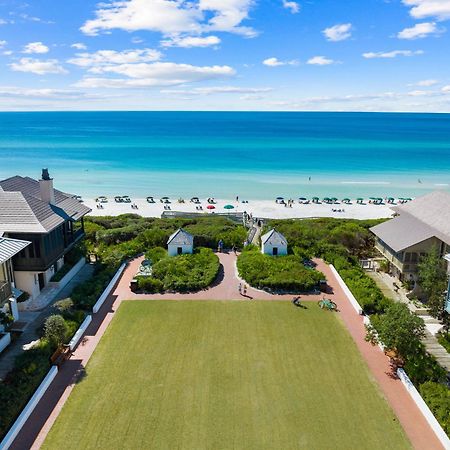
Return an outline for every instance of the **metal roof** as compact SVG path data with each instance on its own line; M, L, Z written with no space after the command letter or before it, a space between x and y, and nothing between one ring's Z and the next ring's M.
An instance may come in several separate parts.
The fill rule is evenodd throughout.
M287 239L279 232L274 229L272 229L267 233L262 236L261 239L262 244L269 244L273 246L287 246Z
M55 204L49 204L41 200L39 182L31 178L27 177L14 176L0 182L0 233L10 232L25 233L46 233L52 230L61 224L66 220L77 220L86 214L92 210L83 205L72 195L64 193L54 188L55 200Z
M193 245L193 241L194 239L192 235L184 230L180 228L172 234L169 238L167 242L167 244L176 245Z
M30 242L28 241L0 237L0 264L4 263L13 257L30 244Z

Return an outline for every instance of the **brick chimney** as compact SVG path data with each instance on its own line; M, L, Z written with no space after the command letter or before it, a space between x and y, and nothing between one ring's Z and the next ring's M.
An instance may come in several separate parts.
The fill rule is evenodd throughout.
M39 182L40 190L40 194L41 200L47 203L51 204L55 204L55 198L53 184L53 179L49 177L48 169L42 169L42 176Z

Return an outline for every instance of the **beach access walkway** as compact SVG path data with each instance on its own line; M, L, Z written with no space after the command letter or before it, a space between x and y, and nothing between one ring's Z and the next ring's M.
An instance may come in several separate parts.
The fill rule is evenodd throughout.
M211 288L197 293L183 294L163 294L149 295L132 293L128 287L136 272L141 258L132 260L98 313L94 315L91 323L71 359L65 363L10 448L15 450L36 449L40 447L75 385L83 378L86 366L97 345L122 302L132 300L157 300L166 299L170 301L195 300L250 301L254 299L270 301L292 300L292 295L273 295L250 288L247 289L247 297L240 295L238 288L240 282L236 269L236 255L232 253L219 254L222 269L218 279ZM320 260L316 260L318 270L324 273L333 292L325 297L332 299L338 306L338 313L324 311L324 314L336 314L348 330L367 365L374 379L399 420L414 448L428 450L443 449L441 444L401 382L392 375L389 360L379 348L365 341L365 329L362 316L358 315L327 264ZM324 296L320 295L302 295L302 301L318 301ZM361 430L361 443L364 439L364 430Z

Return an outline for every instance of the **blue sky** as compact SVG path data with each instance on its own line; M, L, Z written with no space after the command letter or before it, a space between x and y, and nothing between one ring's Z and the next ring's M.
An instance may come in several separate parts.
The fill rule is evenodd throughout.
M29 3L12 0L0 0L0 110L282 110L423 111L450 112L450 0L190 0L130 0L97 2L89 0L36 0Z

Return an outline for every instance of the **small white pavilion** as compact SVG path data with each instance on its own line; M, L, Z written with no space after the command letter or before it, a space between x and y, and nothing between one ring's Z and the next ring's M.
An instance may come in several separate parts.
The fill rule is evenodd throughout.
M274 256L283 255L287 255L287 248L288 246L286 238L279 232L273 229L261 237L261 250L263 254Z
M192 254L194 245L194 239L192 235L181 228L180 228L171 235L167 241L168 251L169 256L174 256L184 254Z

